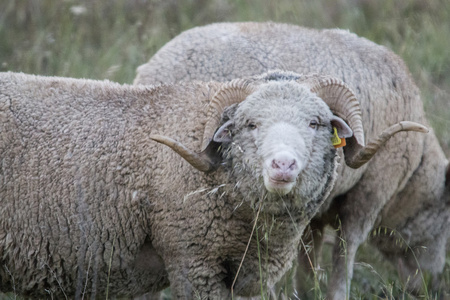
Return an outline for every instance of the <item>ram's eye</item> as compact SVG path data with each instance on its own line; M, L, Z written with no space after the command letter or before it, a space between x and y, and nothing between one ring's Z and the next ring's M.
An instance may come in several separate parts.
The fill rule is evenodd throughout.
M317 129L319 125L319 122L316 120L311 120L309 124L309 127L315 129Z
M251 130L253 130L257 128L257 125L255 123L251 122L250 121L247 125L247 127Z

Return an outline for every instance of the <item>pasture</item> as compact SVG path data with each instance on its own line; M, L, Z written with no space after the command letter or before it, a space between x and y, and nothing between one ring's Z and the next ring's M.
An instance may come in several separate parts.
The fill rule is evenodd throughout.
M391 49L404 59L421 91L427 117L435 131L446 154L450 156L450 0L409 0L401 1L379 0L325 0L317 1L295 0L125 0L93 1L15 0L0 2L0 71L11 71L43 75L108 80L131 84L136 74L136 68L145 62L164 44L184 30L214 22L259 21L285 22L315 28L340 28L347 29ZM393 266L384 260L382 256L368 245L362 245L358 254L351 294L352 299L411 299L404 291ZM330 255L326 255L324 262L317 274L316 293L318 300L325 295L327 277L331 267ZM450 252L447 257L444 278L450 287ZM330 252L333 234L330 230L324 253ZM7 294L4 299L15 299L17 295Z

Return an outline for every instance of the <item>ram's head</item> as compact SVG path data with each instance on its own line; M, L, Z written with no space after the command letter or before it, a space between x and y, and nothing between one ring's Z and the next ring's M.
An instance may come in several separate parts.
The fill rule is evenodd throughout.
M347 140L347 145L344 149L346 164L352 168L358 168L365 164L388 139L399 131L415 131L428 132L424 126L411 122L401 122L390 127L381 134L377 140L365 146L361 112L358 101L349 87L339 79L314 75L303 76L290 73L275 72L266 74L256 79L238 79L225 84L215 95L209 106L208 118L203 137L203 151L198 153L167 137L161 136L152 136L153 139L170 147L196 168L205 172L213 172L223 161L230 161L235 169L244 169L262 178L268 192L284 195L290 192L296 184L301 173L309 169L308 175L314 173L317 177L326 176L326 160L331 161L334 157L336 144L343 145L335 140Z

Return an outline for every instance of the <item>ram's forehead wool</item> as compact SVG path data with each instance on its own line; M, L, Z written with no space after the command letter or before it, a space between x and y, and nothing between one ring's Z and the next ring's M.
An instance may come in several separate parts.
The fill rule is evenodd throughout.
M182 33L167 44L146 63L138 68L134 84L172 83L185 80L212 80L225 81L241 77L257 75L275 68L300 74L317 74L334 76L344 81L354 92L361 105L362 120L366 142L373 139L390 126L404 120L411 120L427 125L419 92L402 60L386 48L347 31L338 29L326 30L309 29L286 24L266 23L220 23L192 29ZM336 221L336 212L341 220L332 226L339 227L341 236L347 243L336 243L333 270L328 286L328 299L345 299L350 286L356 250L372 230L383 226L396 235L378 235L370 240L396 265L409 290L417 291L421 285L420 274L416 275L417 268L432 275L435 290L439 288L438 279L445 262L445 246L450 232L449 177L445 187L445 178L450 176L448 162L434 134L410 133L400 133L379 150L373 159L366 165L355 171L347 168L342 157L338 177L332 191L312 225L323 224ZM404 247L396 246L395 239L406 238L410 251L405 252ZM298 287L300 294L312 288L299 283ZM246 166L236 165L234 171L238 172ZM424 249L428 251L416 253L410 249ZM287 75L285 79L296 80L295 76ZM347 145L342 152L349 154ZM336 255L345 251L346 257ZM340 249L339 245L345 245L347 249Z

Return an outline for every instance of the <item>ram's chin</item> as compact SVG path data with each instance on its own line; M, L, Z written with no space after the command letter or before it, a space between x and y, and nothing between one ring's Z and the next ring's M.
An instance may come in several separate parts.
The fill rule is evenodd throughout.
M292 190L295 185L295 181L283 181L275 180L271 178L268 176L264 176L264 183L265 187L269 193L277 194L278 195L282 196L287 194Z

